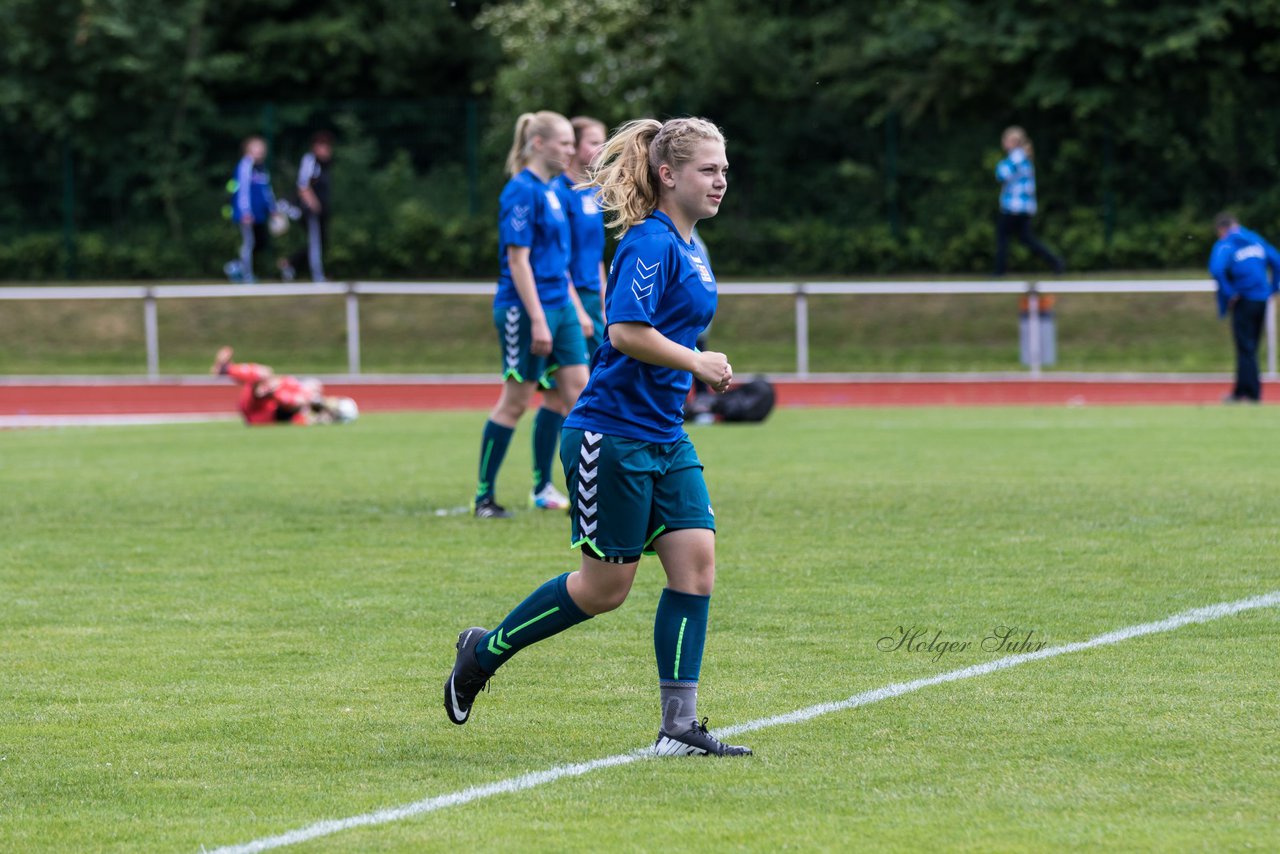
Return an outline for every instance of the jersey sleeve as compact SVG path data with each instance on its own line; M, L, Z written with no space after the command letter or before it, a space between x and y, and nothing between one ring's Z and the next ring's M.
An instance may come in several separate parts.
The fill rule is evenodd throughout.
M1226 241L1220 241L1214 247L1211 253L1209 263L1209 271L1217 283L1216 299L1219 316L1225 316L1230 299L1234 294L1227 268L1232 249Z
M530 247L533 243L537 210L537 200L534 188L526 184L512 182L502 194L499 223L500 243L504 246L515 246Z
M297 177L297 186L299 190L309 188L311 182L315 175L317 160L313 153L308 152L301 160Z
M669 252L670 241L659 237L645 237L620 247L614 262L614 273L608 285L609 299L608 323L641 322L651 325L669 278L675 274Z

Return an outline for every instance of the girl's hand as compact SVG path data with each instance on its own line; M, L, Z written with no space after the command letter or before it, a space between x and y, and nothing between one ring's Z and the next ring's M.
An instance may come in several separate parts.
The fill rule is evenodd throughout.
M726 391L733 378L732 368L724 354L712 351L704 351L696 354L696 366L693 374L717 393L722 393Z
M552 337L547 323L544 317L532 320L531 325L531 334L532 338L530 350L533 355L543 356L548 355L552 352Z

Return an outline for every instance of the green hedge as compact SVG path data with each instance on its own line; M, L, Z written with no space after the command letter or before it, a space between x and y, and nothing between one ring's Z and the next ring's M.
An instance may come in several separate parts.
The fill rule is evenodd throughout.
M981 216L937 236L911 227L894 236L887 226L852 227L827 220L749 221L727 217L706 223L702 229L720 276L855 276L920 273L982 275L990 272L995 238L993 219ZM337 217L333 223L328 268L334 278L491 278L497 271L497 250L494 224L486 218L449 218L434 212L414 199L395 205L390 216L375 221L367 217ZM1038 219L1036 226L1042 239L1067 257L1071 271L1202 267L1213 239L1207 228L1192 216L1175 214L1160 220L1119 225L1108 242L1096 212L1084 209ZM182 242L170 240L159 229L130 234L80 233L76 240L76 268L79 279L219 278L223 264L237 252L238 234L229 223L215 222L188 233ZM61 233L33 233L0 243L0 279L27 281L64 279L64 247ZM1038 273L1044 266L1015 244L1011 269ZM274 244L275 255L291 251L303 241L302 229L296 227Z

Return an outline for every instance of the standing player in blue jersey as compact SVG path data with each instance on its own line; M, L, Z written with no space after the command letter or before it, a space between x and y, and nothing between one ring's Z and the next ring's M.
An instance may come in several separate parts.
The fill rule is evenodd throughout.
M553 182L569 219L571 239L571 259L569 269L571 281L586 318L582 323L589 356L593 355L603 341L605 323L603 311L606 280L604 265L605 236L604 215L598 204L596 187L574 188L588 178L588 169L605 141L606 131L604 124L596 119L581 116L570 119L575 134L575 151L567 170Z
M994 275L1004 276L1009 238L1014 235L1035 254L1042 258L1059 274L1065 270L1065 261L1055 254L1036 238L1031 229L1031 220L1037 210L1037 202L1033 147L1030 139L1021 127L1011 126L1003 132L1001 141L1006 157L1000 161L995 170L996 179L1001 183L1000 210L997 226L997 246Z
M1233 214L1224 211L1214 219L1218 238L1212 249L1209 261L1209 271L1218 284L1217 296L1219 316L1224 318L1230 309L1233 338L1236 350L1236 377L1233 389L1223 400L1228 403L1260 402L1262 389L1260 380L1257 353L1265 319L1267 303L1280 283L1280 252L1259 235L1241 226Z
M276 205L269 174L264 164L267 152L265 139L253 135L242 142L242 155L237 165L234 177L228 182L228 189L231 194L230 216L240 229L241 247L238 259L224 265L224 271L233 282L256 283L254 260L265 257L270 245L269 220Z
M460 633L454 667L444 687L446 713L455 724L466 723L476 696L497 668L525 647L618 606L628 597L642 553L656 553L668 579L659 601L653 629L662 719L653 751L661 755L746 755L750 749L721 743L697 717L697 689L715 574L715 521L699 458L682 426L682 405L694 375L722 393L733 377L725 354L695 350L695 340L716 312L716 284L706 253L691 239L695 223L717 213L728 182L723 134L707 120L687 118L667 121L641 120L623 125L605 145L591 178L610 223L623 233L608 281L608 326L587 385L566 423L560 452L574 500L571 543L582 550L580 569L547 581L522 602L492 631L475 626Z
M499 239L500 275L494 302L494 319L501 351L503 385L501 395L483 430L474 513L477 518L506 518L513 515L495 500L496 480L515 427L541 383L546 401L536 414L533 441L534 481L529 503L540 509L565 509L569 502L551 483L552 462L564 415L572 408L587 379L586 347L576 306L571 298L567 270L570 258L569 223L562 204L550 182L567 167L574 150L574 131L566 118L556 112L525 113L518 119L506 169L511 176L500 197Z

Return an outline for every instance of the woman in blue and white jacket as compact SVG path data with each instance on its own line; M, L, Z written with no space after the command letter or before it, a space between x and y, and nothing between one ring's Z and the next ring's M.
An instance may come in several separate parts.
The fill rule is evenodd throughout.
M998 277L1005 274L1009 236L1015 236L1034 253L1046 261L1057 274L1065 270L1065 261L1036 239L1031 229L1031 218L1037 211L1036 187L1033 146L1025 131L1020 126L1010 126L1002 133L1002 147L1006 155L995 168L995 177L1002 185L999 217L997 223L997 247L994 273Z

